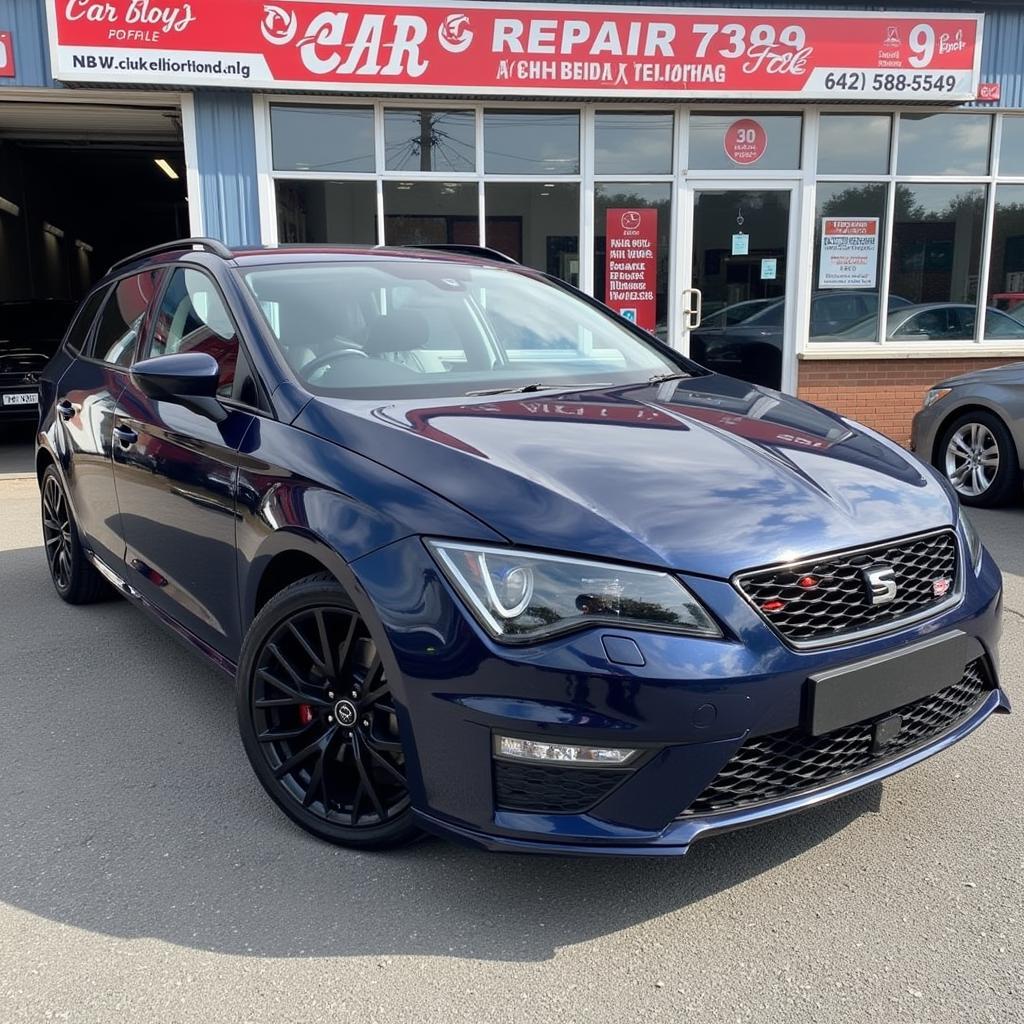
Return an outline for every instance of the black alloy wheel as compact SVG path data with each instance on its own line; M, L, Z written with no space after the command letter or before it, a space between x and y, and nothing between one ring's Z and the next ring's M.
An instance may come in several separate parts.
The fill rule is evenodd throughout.
M52 465L44 471L41 487L41 516L44 547L52 581L59 596L71 605L91 603L109 595L111 591L107 583L88 560L83 549L67 496L57 471Z
M245 640L238 674L238 712L243 743L259 779L272 798L299 825L319 837L338 844L368 847L394 846L411 840L418 832L412 818L397 711L377 648L363 619L352 606L342 586L324 574L295 583L272 598L256 618Z

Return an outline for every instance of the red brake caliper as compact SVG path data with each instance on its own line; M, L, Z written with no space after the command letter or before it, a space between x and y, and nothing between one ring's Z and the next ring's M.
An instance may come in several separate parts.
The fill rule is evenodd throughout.
M299 707L299 712L300 724L305 725L311 723L314 717L312 707L307 704L301 704Z

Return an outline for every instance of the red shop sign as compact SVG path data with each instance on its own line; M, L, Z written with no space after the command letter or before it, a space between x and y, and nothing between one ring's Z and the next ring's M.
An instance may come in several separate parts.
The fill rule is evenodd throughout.
M605 304L623 316L649 331L654 331L656 324L657 223L657 209L623 209L607 209L606 216L606 241Z
M734 122L725 130L724 145L727 156L733 162L740 165L750 165L757 162L765 153L767 146L767 134L763 126L753 119L745 118Z
M770 98L964 101L976 97L983 15L833 11L758 11L551 4L453 3L436 0L412 2L297 0L263 3L250 0L47 0L54 77L70 81L358 92L450 95Z
M0 77L8 77L12 78L16 76L15 62L12 33L9 31L0 31Z

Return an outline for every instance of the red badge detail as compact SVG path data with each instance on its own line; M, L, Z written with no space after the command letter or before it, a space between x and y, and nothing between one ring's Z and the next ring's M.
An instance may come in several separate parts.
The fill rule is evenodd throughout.
M774 613L782 610L785 606L785 602L777 599L773 599L762 604L761 609L767 613Z
M812 576L807 575L798 580L798 585L805 590L813 589L818 586L819 580Z
M951 580L947 578L941 578L933 582L933 594L937 597L943 597L951 590Z

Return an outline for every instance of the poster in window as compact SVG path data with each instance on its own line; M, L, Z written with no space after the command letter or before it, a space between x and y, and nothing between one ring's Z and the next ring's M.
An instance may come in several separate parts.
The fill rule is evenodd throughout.
M625 318L648 330L654 330L656 323L657 229L657 210L650 208L635 209L611 208L606 211L606 232L607 242L605 303Z
M822 289L839 288L872 288L876 287L879 246L879 217L823 217L822 222L820 260L818 287Z

